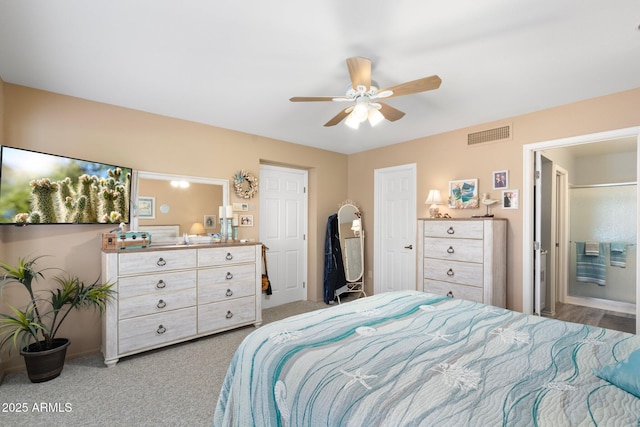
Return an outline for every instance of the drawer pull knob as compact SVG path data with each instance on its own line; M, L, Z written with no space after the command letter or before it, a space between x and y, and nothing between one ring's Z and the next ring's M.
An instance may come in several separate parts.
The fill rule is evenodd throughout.
M454 253L454 250L452 246L451 246L447 249L447 253L452 254Z
M161 299L160 299L157 304L157 308L161 309L166 307L167 304Z
M450 268L447 272L446 274L450 277L453 277L454 275L454 271Z
M454 298L454 295L452 291L449 291L446 296L452 298Z
M162 289L166 287L166 283L162 280L159 280L157 284L156 283L156 288L158 289Z
M160 257L157 262L157 266L162 267L166 265L166 261L161 257Z
M231 253L227 253L226 258L226 260L231 260L233 259L233 255Z
M230 311L228 311L225 317L228 319L231 319L233 317L233 313Z
M231 289L227 289L226 294L227 297L231 297L233 295L233 291Z
M231 272L227 272L226 277L225 275L226 280L231 280L233 278L233 274Z
M447 230L447 234L453 235L455 232L453 228L454 227L449 227Z
M161 324L156 331L157 334L160 335L165 333L166 332L166 328Z

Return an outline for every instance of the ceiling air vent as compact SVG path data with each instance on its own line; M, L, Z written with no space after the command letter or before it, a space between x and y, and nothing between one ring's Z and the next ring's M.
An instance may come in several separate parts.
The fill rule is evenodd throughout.
M468 145L472 145L484 143L488 142L492 142L511 139L511 125L508 125L500 127L472 133L468 134Z

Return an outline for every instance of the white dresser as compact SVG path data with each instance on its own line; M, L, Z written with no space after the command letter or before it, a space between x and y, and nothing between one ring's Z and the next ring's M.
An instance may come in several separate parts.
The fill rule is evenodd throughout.
M102 251L102 279L116 283L117 294L102 317L102 350L106 366L114 366L121 357L251 324L258 326L262 323L261 300L261 244L228 245L175 246L134 250Z
M501 307L506 307L506 267L507 223L506 219L419 219L418 224L418 234L420 241L418 245L418 289L428 292L446 295L456 298L466 299Z

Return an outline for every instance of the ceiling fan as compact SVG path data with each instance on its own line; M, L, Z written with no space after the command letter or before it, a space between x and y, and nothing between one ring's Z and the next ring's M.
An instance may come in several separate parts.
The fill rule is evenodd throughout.
M346 118L345 124L355 129L359 128L359 124L368 120L372 127L386 119L393 122L403 117L405 113L377 100L385 99L437 89L441 83L441 79L436 75L400 84L380 90L376 82L371 79L371 60L360 57L353 57L346 60L351 82L344 96L308 97L291 97L290 102L314 102L319 101L350 102L354 103L343 110L323 125L327 127L336 125Z

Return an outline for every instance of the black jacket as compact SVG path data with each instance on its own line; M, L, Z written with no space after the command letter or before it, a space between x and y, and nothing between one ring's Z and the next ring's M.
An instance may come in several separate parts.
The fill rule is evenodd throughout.
M328 217L325 241L324 283L324 302L328 304L335 300L335 290L340 288L346 285L346 281L344 269L342 253L340 245L338 222L337 214L333 214Z

